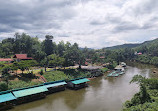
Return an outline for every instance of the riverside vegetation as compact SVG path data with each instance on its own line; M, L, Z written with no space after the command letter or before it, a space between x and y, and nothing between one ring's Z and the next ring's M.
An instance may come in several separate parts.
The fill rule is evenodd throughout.
M139 84L140 90L138 93L136 93L130 101L127 101L125 102L123 111L157 111L158 109L158 79L154 78L147 78L143 77L140 75L136 75L136 77L135 75L131 81L131 83L133 82L137 82L135 83Z
M43 83L37 79L39 79L39 75L43 75L48 81L54 81L64 79L71 79L79 77L88 76L91 74L89 72L85 72L81 69L81 65L84 65L88 61L90 65L104 65L107 67L101 70L104 72L115 67L119 62L128 60L137 61L142 63L151 64L158 66L158 39L157 39L139 44L135 44L125 45L121 46L121 48L117 47L111 49L109 48L105 48L94 50L96 49L90 49L86 47L84 48L80 48L77 43L72 44L69 42L64 43L62 40L58 44L53 41L54 36L50 35L46 35L45 40L41 41L36 37L32 37L24 33L20 34L16 32L14 37L10 38L3 39L0 45L0 58L11 58L15 54L22 53L34 58L34 60L26 61L15 62L11 64L8 64L4 62L0 62L1 81L0 84L0 91L4 91L10 89L26 87ZM136 94L132 100L125 103L125 106L124 110L130 110L133 108L138 109L152 107L156 107L157 101L157 79L148 79L144 78L139 81L140 87L140 92ZM78 69L74 69L68 70L70 65L71 66L76 64L80 65ZM143 54L139 55L135 54L135 52L140 52ZM59 70L60 66L62 70ZM52 72L52 68L54 69ZM150 88L154 86L154 88Z

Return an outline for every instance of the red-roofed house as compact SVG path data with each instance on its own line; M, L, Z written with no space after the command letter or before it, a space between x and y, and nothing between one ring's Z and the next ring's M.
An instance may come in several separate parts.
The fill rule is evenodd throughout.
M21 60L32 60L34 58L30 57L27 57L27 54L15 54L13 57L17 62Z
M14 61L13 59L9 58L0 58L0 62L5 62L10 63Z
M105 57L103 56L101 56L100 59L105 59Z
M136 54L141 55L143 54L140 52Z

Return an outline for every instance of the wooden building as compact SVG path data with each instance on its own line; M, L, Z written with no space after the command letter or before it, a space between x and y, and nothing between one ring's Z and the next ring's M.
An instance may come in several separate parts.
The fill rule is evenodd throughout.
M36 86L35 86L24 88L12 90L13 95L17 98L16 102L14 103L19 104L20 104L36 100L43 98L46 96L46 92L49 90L44 86L42 85L38 85Z
M44 83L44 86L48 89L48 93L52 93L60 91L64 91L67 83L63 80L59 81L57 81Z
M72 80L68 81L67 82L67 87L71 89L75 89L75 90L83 88L88 86L87 82L90 81L90 80L86 78L79 78L75 79Z
M27 54L15 54L13 57L14 61L18 62L22 60L32 60L34 58L30 57L27 57Z

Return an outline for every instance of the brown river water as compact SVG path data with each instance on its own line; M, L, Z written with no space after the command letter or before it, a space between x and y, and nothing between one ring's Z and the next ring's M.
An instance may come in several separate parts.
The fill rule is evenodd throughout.
M139 89L138 85L133 83L129 84L130 81L134 75L139 74L140 74L146 77L158 77L158 73L153 73L153 70L158 72L158 68L153 67L155 66L141 64L135 63L128 63L125 74L116 78L106 78L107 73L104 76L93 79L89 82L89 87L75 91L66 89L65 91L59 92L49 95L44 99L24 104L17 106L16 107L8 111L119 111L122 109L124 101L131 99L133 95L139 91Z

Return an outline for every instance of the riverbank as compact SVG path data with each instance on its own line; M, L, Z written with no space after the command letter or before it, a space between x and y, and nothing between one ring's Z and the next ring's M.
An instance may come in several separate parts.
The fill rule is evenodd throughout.
M146 78L140 75L135 75L137 76L134 76L131 82L136 82L140 87L140 91L133 96L132 99L125 102L123 111L132 111L130 110L139 111L157 111L158 109L158 79L156 78Z
M95 67L91 67L93 72L94 73L90 73L90 71L88 71L89 69L73 69L65 70L64 68L64 71L58 71L56 70L48 72L45 72L43 77L45 76L46 81L48 81L47 83L41 84L42 83L35 85L37 86L25 87L26 88L22 87L22 89L20 85L21 82L13 86L14 87L19 88L21 89L14 89L8 90L4 92L1 92L0 97L1 98L6 95L9 95L15 98L10 100L7 96L8 100L0 101L0 105L4 107L8 106L8 105L4 103L9 103L9 107L12 104L19 104L28 102L28 100L27 96L31 96L31 98L34 97L35 101L37 98L37 97L41 98L44 98L47 93L44 93L48 91L47 86L52 86L52 88L50 88L51 92L56 92L57 89L61 90L65 90L66 87L70 87L75 89L82 88L88 85L85 83L90 80L86 79L87 78L79 78L77 79L75 78L84 76L89 77L95 77L103 75L102 73L103 73L100 69ZM58 86L60 88L54 87L53 88L54 84L60 84L58 80L57 82L58 79L63 81L61 82L67 85L62 86L62 88L61 88ZM38 94L39 95L36 97L35 98L36 94ZM34 92L38 92L38 93L35 93L34 95ZM17 96L16 93L19 93ZM37 90L38 88L39 90L39 92ZM42 92L40 92L40 91L44 91ZM23 85L22 83L21 85ZM20 93L20 97L19 95ZM105 69L104 70L105 72ZM32 99L31 100L32 102Z
M11 110L9 111L21 111L21 109L24 111L37 111L41 110L50 111L96 111L118 111L122 109L122 106L125 101L131 99L135 93L139 91L138 85L136 84L129 84L130 81L135 74L148 75L148 70L151 70L144 67L140 68L128 66L126 71L125 74L116 78L106 78L104 77L109 73L105 73L105 76L104 76L96 77L95 79L91 79L89 83L89 87L74 91L72 90L66 90L62 92L54 93L50 95L49 95L44 99L37 101L21 105L18 106Z
M42 78L43 77L46 79L41 79L41 75L32 73L27 74L23 73L24 74L11 75L9 78L8 86L7 83L5 81L1 81L0 84L0 91L10 90L18 88L28 87L30 86L37 85L41 84L45 82L49 82L61 80L67 80L83 77L87 77L89 78L101 75L108 70L107 68L103 68L99 69L97 68L95 72L91 72L91 70L81 69L79 69L76 67L77 68L71 67L68 68L48 70L47 72L43 72ZM98 72L97 74L95 73ZM47 81L44 81L45 80Z

